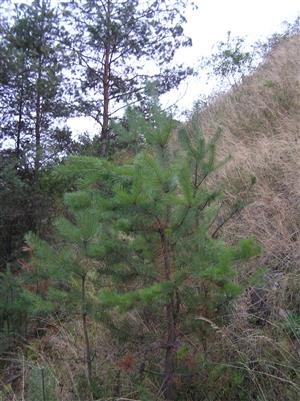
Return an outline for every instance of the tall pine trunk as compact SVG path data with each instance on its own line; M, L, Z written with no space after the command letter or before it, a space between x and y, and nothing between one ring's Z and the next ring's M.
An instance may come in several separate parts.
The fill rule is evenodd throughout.
M18 106L18 115L17 132L17 136L16 147L17 157L21 156L20 155L21 143L21 135L23 123L23 113L24 93L24 60L23 63L23 68L21 82L21 89L19 101Z
M41 159L41 104L41 95L40 91L42 70L42 56L43 55L39 54L38 65L38 75L36 83L36 89L35 118L35 170L35 174L37 173L40 167Z
M109 134L109 112L110 90L110 68L111 59L110 61L111 55L111 46L109 38L105 38L104 55L104 62L103 81L102 79L103 85L103 116L102 121L101 140L100 155L105 156L108 150ZM110 28L111 18L110 11L111 13L111 7L110 0L107 0L107 9L106 22L108 29Z
M109 135L109 89L110 83L109 85L110 77L110 50L109 45L106 45L105 50L104 62L103 85L103 116L102 123L101 138L101 142L100 155L105 156L107 152Z
M40 130L41 116L41 112L40 107L41 99L39 94L37 94L36 99L36 112L35 131L35 173L37 173L40 167L41 151L41 141Z

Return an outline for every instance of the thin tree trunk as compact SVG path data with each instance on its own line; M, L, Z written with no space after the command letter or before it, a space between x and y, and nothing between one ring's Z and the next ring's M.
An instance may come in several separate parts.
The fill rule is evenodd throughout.
M174 401L176 397L176 394L174 386L174 378L176 362L175 360L176 356L176 345L177 335L176 331L177 317L177 311L179 307L179 304L176 305L175 294L173 290L172 293L169 297L169 301L166 306L165 314L167 326L167 333L166 348L163 378L164 376L163 389L164 396L167 401ZM164 231L162 230L160 234L161 239L161 243L164 261L164 266L165 280L170 280L171 276L171 266L168 249L168 246Z
M20 102L19 100L18 114L17 133L16 149L17 155L19 158L20 154L21 134L23 122L23 111L24 83L24 70L22 73L21 85Z
M100 155L105 156L108 150L109 132L109 107L110 97L109 99L110 93L110 64L111 48L110 44L109 39L106 39L104 50L104 59L103 84L103 116L102 121L101 140ZM109 30L110 28L110 18L111 20L110 11L110 0L107 1L106 29Z
M40 88L42 67L41 62L42 64L41 55L39 55L39 58L38 63L39 61L38 70L38 75L36 85L36 97L35 110L36 114L35 119L35 173L37 173L40 167L41 157L41 99Z
M40 166L41 150L41 146L40 127L40 122L41 118L40 111L40 95L37 95L36 100L36 112L35 131L35 172L39 171Z
M174 385L175 361L176 352L175 354L176 334L176 322L174 318L174 308L173 295L166 307L167 333L167 338L165 359L164 368L164 381L163 390L166 401L171 401L175 400L176 395Z
M101 140L101 144L100 155L105 156L107 152L109 135L109 90L110 82L109 84L110 76L110 65L109 61L110 53L109 45L106 45L105 50L104 68L103 79L103 116L102 123Z
M82 321L84 336L85 342L86 362L88 378L89 384L91 384L92 376L92 364L90 346L88 331L87 322L86 300L85 289L86 279L86 275L83 275L82 278L81 282L82 286L81 291L82 315Z
M42 366L41 371L42 387L42 389L43 401L46 401L45 383L44 369Z

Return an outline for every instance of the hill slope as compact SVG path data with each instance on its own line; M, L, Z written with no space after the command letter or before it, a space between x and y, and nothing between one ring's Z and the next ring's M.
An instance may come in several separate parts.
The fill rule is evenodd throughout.
M211 137L221 125L223 133L218 151L222 159L231 153L232 159L214 175L213 180L225 182L224 213L240 198L245 198L248 204L222 227L222 238L234 244L238 239L254 235L264 248L262 254L243 266L237 278L247 288L232 304L225 294L216 308L211 306L205 281L191 281L191 290L202 296L204 305L191 300L182 307L182 313L196 306L187 325L178 326L176 357L184 368L173 381L178 395L176 400L269 401L293 401L299 398L300 392L300 143L299 117L300 95L299 73L300 69L299 45L300 34L279 42L252 76L245 78L243 83L229 92L218 96L212 103L195 116L204 134ZM46 388L47 398L68 401L89 399L89 387L104 400L102 394L114 394L115 400L136 399L136 393L145 394L138 399L157 401L164 399L161 389L162 344L156 340L163 324L157 317L161 310L144 308L131 310L121 316L114 311L105 324L89 318L90 343L94 358L95 383L87 383L85 370L85 341L81 325L75 316L49 320L44 336L29 340L28 350L20 358L24 373L19 382L19 394L27 393L26 401L41 399ZM263 264L268 269L256 282L249 280ZM143 335L151 341L151 347L143 347ZM256 185L249 191L249 183L255 175ZM91 286L91 300L95 300L96 289ZM118 394L125 394L125 398L118 398ZM197 330L192 328L197 320ZM117 334L115 338L111 335L113 330Z
M222 234L226 241L235 243L237 239L253 235L263 247L262 255L246 265L239 275L242 282L261 266L267 266L263 279L243 294L237 302L231 322L223 333L223 342L218 352L227 349L226 357L229 362L233 354L238 355L246 368L252 370L253 395L259 394L258 399L294 400L299 395L300 319L300 111L300 33L282 40L274 46L262 65L240 85L228 93L220 95L207 107L200 112L197 117L204 135L212 136L218 127L222 127L223 131L218 154L223 158L229 154L233 157L218 173L214 180L225 181L226 189L224 204L231 205L240 197L247 198L247 206L224 226ZM256 183L249 193L248 191L251 176L255 176ZM297 392L290 392L289 385ZM252 368L252 359L257 364Z
M253 234L264 247L262 262L274 270L294 272L300 268L300 106L300 54L299 50L300 34L279 43L271 52L262 66L251 76L246 78L243 84L226 94L220 96L206 109L199 114L199 123L204 133L209 135L213 134L219 125L224 129L219 151L223 157L232 154L232 159L220 173L220 178L224 178L228 185L227 194L229 199L235 198L235 194L244 190L250 176L255 176L257 181L250 197L250 203L241 214L231 221L225 228L225 235L233 239Z

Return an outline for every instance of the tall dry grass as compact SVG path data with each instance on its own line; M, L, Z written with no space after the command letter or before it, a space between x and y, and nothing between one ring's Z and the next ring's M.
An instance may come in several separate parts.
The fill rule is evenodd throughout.
M227 239L233 240L254 234L264 249L260 262L268 265L271 269L291 272L300 268L300 107L300 34L284 40L267 56L265 61L252 76L246 78L240 86L217 98L205 109L198 114L199 123L203 132L207 135L212 135L218 127L222 127L223 133L219 149L220 156L224 157L230 154L233 159L217 174L217 179L223 179L226 185L226 200L232 202L245 190L251 176L255 176L257 182L251 193L248 206L225 226L223 233Z
M226 223L222 229L222 236L226 241L235 243L240 238L255 236L263 250L260 256L246 265L240 273L240 278L244 279L254 273L260 265L268 268L263 281L257 285L264 287L264 298L253 305L253 288L246 292L237 301L228 325L223 331L223 341L214 352L219 355L224 347L224 357L227 362L234 361L232 369L244 369L249 378L249 398L252 388L258 400L291 400L300 397L300 253L300 48L300 33L292 37L281 40L266 57L265 61L252 75L245 78L241 85L224 94L220 95L198 113L197 118L203 134L211 137L220 126L224 131L218 149L219 157L223 159L230 154L233 158L214 176L213 181L221 181L225 182L224 213L239 198L247 198L247 206ZM256 177L256 183L251 191L246 193L252 176ZM216 349L216 343L211 343L212 348Z

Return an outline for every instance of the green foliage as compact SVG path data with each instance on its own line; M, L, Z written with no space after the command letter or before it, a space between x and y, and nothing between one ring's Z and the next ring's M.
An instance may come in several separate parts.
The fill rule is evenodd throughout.
M300 342L300 315L296 313L290 312L288 313L287 314L285 322L284 320L284 325L288 331L290 335L294 338L299 342Z
M0 401L6 401L10 398L14 397L14 393L11 387L11 385L5 385L1 388L0 393Z
M144 144L136 155L124 163L86 157L72 157L55 173L70 177L77 178L78 191L66 194L64 199L69 212L56 221L56 240L52 247L31 234L27 239L35 254L32 261L40 278L49 278L51 285L42 298L57 305L62 300L83 314L83 327L85 331L84 315L102 319L122 343L126 341L128 348L137 334L141 339L140 348L148 347L154 339L160 341L167 337L173 336L171 348L172 367L171 376L181 371L185 365L185 355L188 351L187 344L181 340L181 349L176 351L177 331L181 329L199 336L203 335L206 319L222 320L219 311L242 290L235 280L235 265L256 255L261 250L252 239L244 240L233 246L229 246L223 241L213 237L214 227L218 219L220 189L211 189L206 182L211 174L225 162L216 160L215 150L220 131L210 141L206 141L194 122L179 131L182 147L174 155L169 144L174 134L175 122L155 105L150 103L148 121L143 123ZM157 327L154 334L137 333L135 325L128 322L122 327L123 316L138 312L147 314L147 319ZM162 377L167 374L157 357L148 355L147 363L160 365ZM119 323L110 317L119 313ZM134 128L134 121L130 121L130 126ZM172 321L168 310L172 310ZM141 119L137 123L141 128Z
M144 304L145 305L154 301L158 302L160 298L165 298L167 293L172 289L172 285L166 282L162 284L155 284L150 287L148 287L134 291L131 291L124 294L120 294L106 290L100 291L99 298L102 306L107 307L113 307L118 306L118 310L124 313L138 305Z
M15 4L15 8L10 12L5 25L5 29L1 30L1 50L4 75L0 77L0 97L3 107L0 116L2 130L1 134L4 139L9 138L16 155L30 170L32 161L34 158L36 168L59 159L58 154L64 154L70 150L72 144L71 133L67 127L62 127L63 119L70 114L67 95L68 87L66 78L63 73L63 69L67 67L68 59L63 46L66 35L60 23L57 10L51 7L49 0L44 1L33 1L29 4Z
M240 37L231 37L231 33L229 30L227 37L227 42L220 41L217 45L217 52L208 59L205 60L205 65L211 68L213 75L222 79L223 83L226 79L230 86L235 85L247 74L249 74L252 70L252 66L254 59L253 49L252 52L244 50L245 44L245 39Z
M261 247L259 244L255 243L255 239L244 239L239 241L238 245L236 248L236 258L241 259L241 260L250 258L260 253L261 251Z
M23 323L23 318L27 311L28 304L26 303L22 294L22 290L14 275L11 270L10 265L7 265L6 271L0 272L0 354L8 350L12 344L15 334L22 330Z
M30 228L30 224L26 215L29 210L29 198L35 198L27 182L23 180L16 172L16 165L13 161L5 160L4 156L1 155L0 166L0 202L1 206L0 211L0 266L5 266L7 262L11 261L13 252L19 247L22 242L22 237L26 231Z
M178 85L185 78L192 73L192 69L186 66L172 63L175 54L178 48L191 45L191 39L184 36L183 27L185 20L185 9L190 3L182 0L166 1L140 2L136 0L107 0L100 2L82 1L68 1L63 3L65 21L71 25L72 39L72 50L76 57L74 64L74 71L80 71L82 76L81 85L77 91L76 108L81 115L92 116L101 127L101 141L111 145L116 135L121 135L116 140L116 146L132 143L140 134L145 135L143 128L143 121L133 108L129 108L123 122L129 129L130 133L114 124L110 124L113 117L124 105L131 102L139 105L142 110L145 105L146 94L149 90L148 82L155 82L157 92L161 94L167 92ZM144 67L149 60L156 66L156 74L151 74ZM134 120L134 127L130 124Z
M34 366L29 372L26 383L27 383L26 400L31 401L35 401L39 400L44 401L53 401L56 397L56 381L50 368L48 367Z

